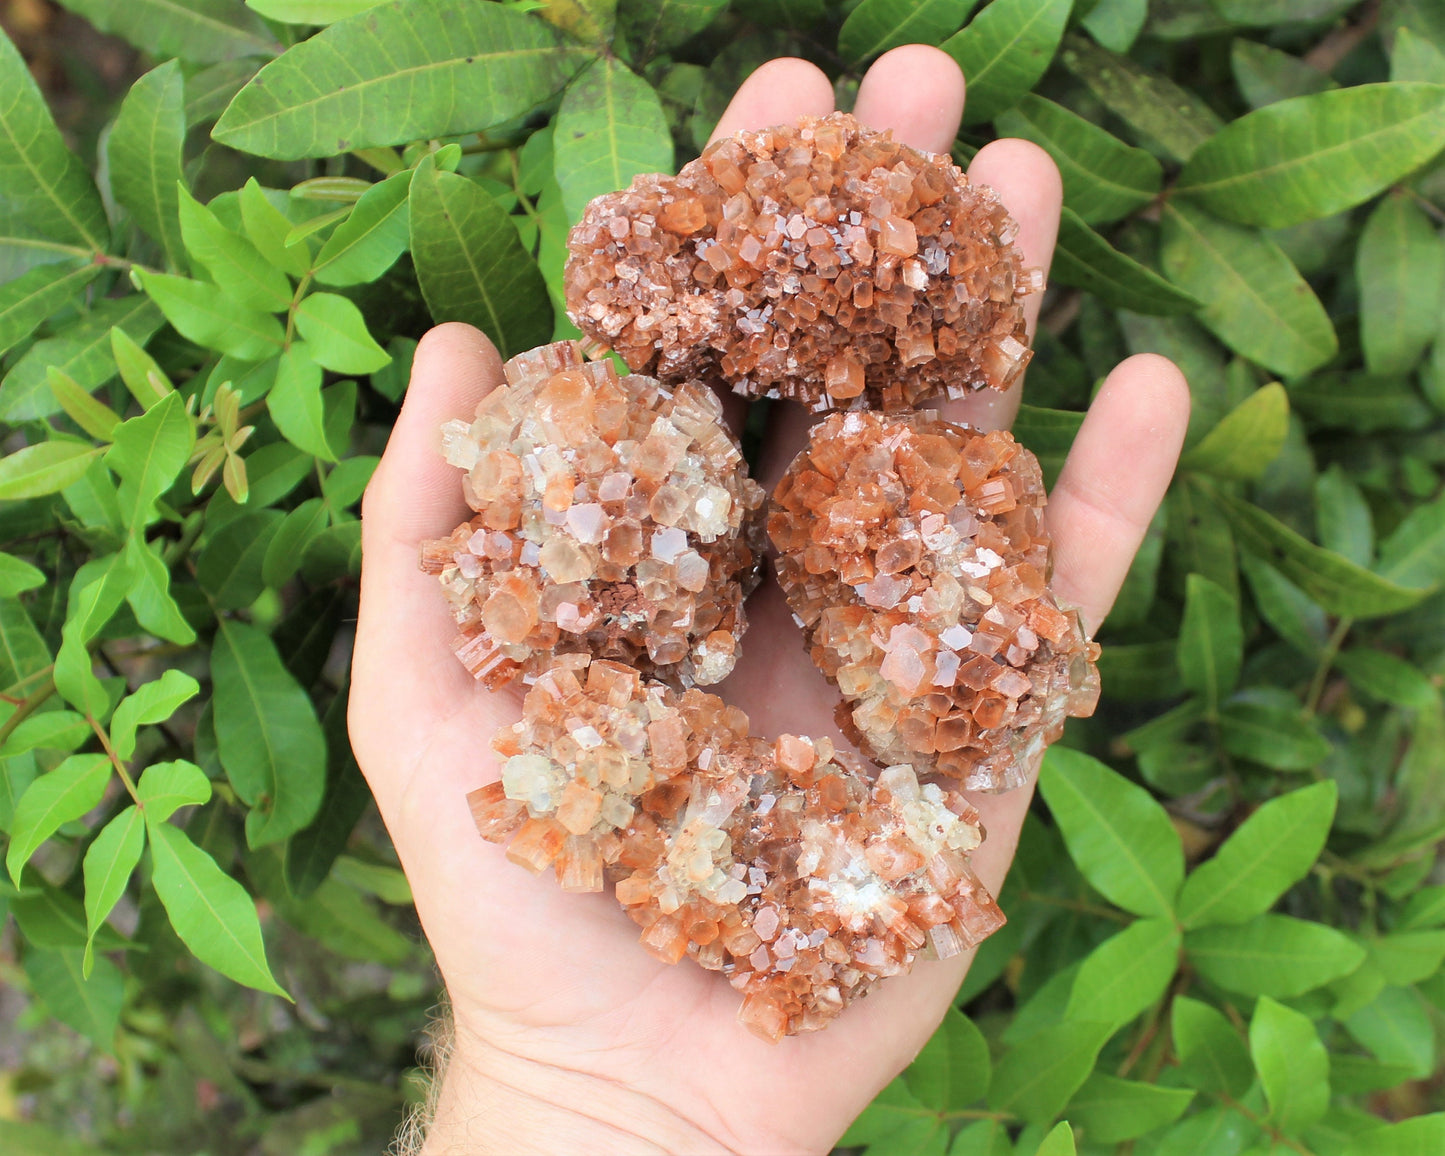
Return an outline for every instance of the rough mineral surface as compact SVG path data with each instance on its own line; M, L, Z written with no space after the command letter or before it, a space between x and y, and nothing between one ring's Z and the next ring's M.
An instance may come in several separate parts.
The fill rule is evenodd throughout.
M739 1019L767 1040L822 1027L881 978L905 972L926 947L942 958L976 944L1002 924L1004 918L967 863L982 836L977 813L957 791L920 782L910 766L891 766L872 779L828 741L786 736L770 742L750 736L746 715L698 689L678 693L617 663L568 654L539 676L525 698L522 721L496 736L493 747L505 758L501 780L470 795L473 815L484 838L508 845L508 858L537 872L550 866L568 891L597 891L613 881L618 901L643 928L642 942L654 956L674 964L688 954L704 967L721 972L744 996Z
M796 398L813 409L911 406L942 391L954 398L983 387L1007 388L1030 358L1020 298L1043 287L1041 270L1024 271L1014 223L990 188L970 183L947 156L921 153L840 113L718 141L675 176L641 175L628 190L595 199L570 235L566 287L569 316L595 343L616 350L633 369L666 379L721 376L743 395Z
M908 762L922 774L940 771L972 789L1001 790L1020 786L1036 770L1046 745L1060 735L1066 715L1091 715L1098 697L1097 646L1085 638L1076 612L1060 608L1046 587L1051 547L1041 516L1046 496L1037 460L1004 432L981 433L946 422L930 411L902 417L858 412L832 415L813 428L809 442L777 486L768 515L768 531L778 552L777 577L809 641L815 663L843 694L838 722L880 764Z
M749 478L737 444L722 423L720 405L712 390L691 381L672 388L638 375L619 377L609 361L585 363L577 342L549 345L514 358L505 365L506 384L486 396L472 422L454 421L442 429L446 460L465 471L462 490L476 516L445 538L424 544L421 566L439 576L460 628L454 650L474 676L493 687L540 671L555 653L582 651L636 665L641 671L685 685L714 683L732 671L745 621L743 602L759 576L763 491Z

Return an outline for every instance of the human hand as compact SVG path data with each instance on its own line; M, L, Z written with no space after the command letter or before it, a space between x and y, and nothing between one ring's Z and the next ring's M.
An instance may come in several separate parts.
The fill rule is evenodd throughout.
M719 977L687 963L668 968L638 947L638 929L609 896L564 894L551 879L528 876L475 832L464 796L501 773L488 740L519 716L520 690L486 692L450 654L454 623L434 579L418 570L419 545L467 519L457 474L439 455L439 428L447 419L470 416L479 400L501 380L499 356L482 334L464 325L443 325L418 346L409 393L364 505L364 569L350 708L353 745L398 850L450 996L457 1035L425 1151L825 1152L880 1088L918 1052L954 996L973 954L917 965L909 976L888 980L822 1033L765 1044L737 1024L738 994ZM1188 389L1172 363L1148 355L1128 359L1111 374L1091 408L1046 510L1057 553L1052 587L1061 602L1078 606L1091 629L1104 618L1172 473L1188 416ZM719 691L749 714L756 734L826 734L851 751L832 723L837 693L817 672L775 584L767 583L748 604L752 625L736 670ZM923 150L948 151L962 115L964 82L950 57L913 45L883 55L864 78L854 110L859 119ZM1026 266L1048 267L1062 196L1057 171L1045 153L1025 141L1003 140L981 149L968 175L995 188L1017 221ZM833 111L833 89L821 72L801 60L776 60L756 71L740 89L717 128L720 135ZM1031 791L976 798L989 834L973 865L995 894L1003 882ZM804 443L810 419L798 406L783 405L765 446L759 480L769 489ZM942 405L945 416L988 428L1008 425L1018 405L1018 388ZM1027 302L1031 332L1040 306L1037 295Z

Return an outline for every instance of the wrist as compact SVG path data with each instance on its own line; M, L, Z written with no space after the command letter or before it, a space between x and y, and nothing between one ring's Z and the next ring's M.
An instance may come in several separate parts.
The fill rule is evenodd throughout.
M434 1112L418 1156L480 1156L491 1153L571 1156L577 1152L639 1156L644 1153L720 1156L733 1150L659 1100L620 1080L606 1079L516 1055L459 1030L440 1081Z

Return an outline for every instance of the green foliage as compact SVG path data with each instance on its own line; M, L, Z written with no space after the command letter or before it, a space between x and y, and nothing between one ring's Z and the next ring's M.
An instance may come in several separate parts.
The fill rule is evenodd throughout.
M414 343L431 321L470 321L510 354L572 332L561 297L566 234L590 197L694 156L742 76L771 55L804 55L827 70L845 104L870 60L903 42L938 44L967 70L969 101L957 157L1003 135L1031 139L1060 165L1066 202L1019 433L1055 478L1098 380L1128 353L1163 352L1188 373L1195 411L1180 472L1103 630L1104 702L1049 753L1003 903L1011 924L982 949L960 998L928 1045L842 1138L851 1150L992 1156L1436 1153L1445 1149L1437 1040L1445 999L1445 890L1434 861L1445 832L1445 593L1445 343L1438 341L1445 282L1445 20L1423 3L1065 0L553 0L62 0L65 7L145 54L128 87L90 128L58 127L17 49L0 45L0 837L7 863L0 904L18 962L4 976L33 999L25 1073L42 1120L0 1126L8 1151L215 1151L376 1152L393 1129L433 981L404 882L345 738L346 654L356 611L360 499L404 392ZM222 1138L193 1089L202 1081L237 1126ZM104 1068L74 1062L92 1049L116 1057Z

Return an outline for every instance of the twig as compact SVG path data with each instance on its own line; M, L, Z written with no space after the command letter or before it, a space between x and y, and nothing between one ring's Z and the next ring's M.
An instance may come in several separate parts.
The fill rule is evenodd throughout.
M1303 62L1310 67L1327 75L1374 30L1381 14L1382 0L1369 0L1356 11L1355 20L1333 29L1302 57Z
M6 742L20 724L45 702L56 690L53 677L53 664L43 672L46 676L45 681L35 691L19 702L14 712L0 727L0 747Z

